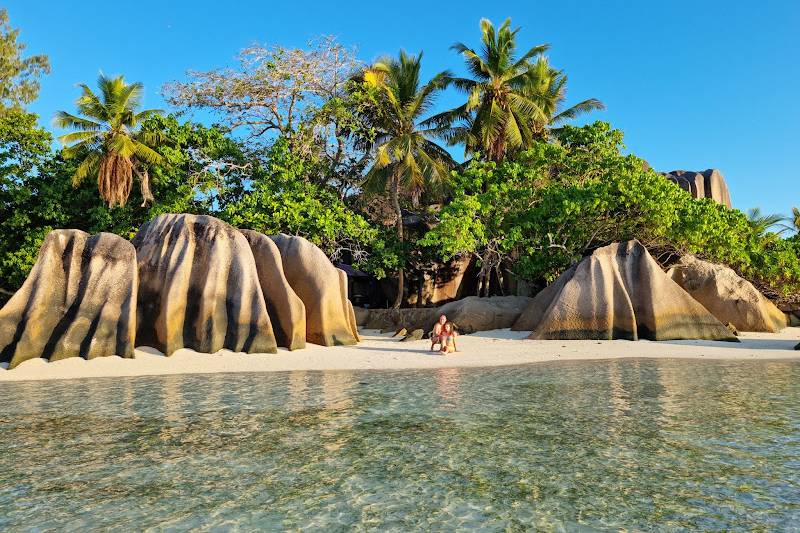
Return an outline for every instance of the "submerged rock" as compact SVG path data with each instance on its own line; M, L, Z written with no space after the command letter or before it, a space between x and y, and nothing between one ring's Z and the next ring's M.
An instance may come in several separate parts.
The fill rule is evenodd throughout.
M675 183L680 187L688 192L696 199L709 198L729 208L732 207L729 191L725 179L720 171L716 169L708 169L701 172L679 170L675 170L664 174L666 178Z
M306 313L304 304L291 287L285 275L280 252L272 239L258 232L250 230L240 230L248 242L253 253L260 283L267 309L278 345L285 347L291 350L304 348L306 340Z
M511 327L525 310L532 302L532 298L521 296L505 296L483 297L471 296L460 300L451 302L439 308L429 326L428 331L432 330L433 324L440 314L446 315L448 320L456 325L457 329L460 333L468 334L480 331L486 331Z
M272 237L280 252L286 277L291 287L304 303L306 312L306 341L326 346L355 344L359 341L354 309L347 297L347 281L345 273L333 265L325 254L315 245L301 237L280 234Z
M624 243L616 243L599 249L563 274L553 285L536 296L514 326L518 330L532 329L530 339L648 339L652 340L699 339L738 341L725 326L664 273L642 244L635 240Z
M669 269L668 275L694 298L723 323L731 322L739 331L777 332L787 326L786 314L760 293L751 283L737 275L733 270L725 266L711 263L689 255L683 257L678 263Z
M265 303L253 254L246 238L233 227L213 217L183 214L167 214L159 216L142 226L132 241L137 251L139 279L137 345L153 346L168 355L181 348L190 348L200 352L213 353L225 348L237 352L260 353L276 353L276 343Z
M24 284L0 311L0 362L8 363L11 369L26 360L40 357L53 361L73 357L91 358L114 355L131 358L134 354L137 288L136 250L129 242L116 235L104 233L92 236L80 230L56 230L47 235L40 251L37 261Z

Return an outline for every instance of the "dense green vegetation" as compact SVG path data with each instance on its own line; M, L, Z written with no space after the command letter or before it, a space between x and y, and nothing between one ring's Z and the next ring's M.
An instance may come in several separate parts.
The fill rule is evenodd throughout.
M303 49L253 47L242 52L240 68L195 73L164 88L175 111L201 109L217 115L218 124L210 126L152 110L139 111L142 87L119 78L100 78L97 93L84 85L74 113L58 112L56 125L71 129L56 149L52 137L25 108L38 93L38 78L49 70L46 56L27 56L4 12L0 13L0 302L20 286L34 263L43 237L53 228L79 228L91 233L108 231L130 238L142 223L166 211L211 214L242 228L302 235L320 246L332 259L354 264L378 277L400 280L395 305L401 305L409 283L455 257L475 257L480 268L480 294L502 292L511 277L542 287L587 252L614 241L638 238L665 264L686 251L729 265L776 297L800 292L800 211L784 221L754 211L749 216L707 200L695 200L635 156L624 153L623 134L603 121L577 128L563 122L603 106L592 98L565 107L566 74L548 64L544 45L516 54L518 32L508 21L497 28L482 20L480 49L456 44L471 78L460 78L446 70L427 81L420 79L422 54L401 54L365 66L350 51L329 38ZM463 91L468 100L455 109L433 114L436 95L450 87ZM469 160L459 165L442 146L446 144L462 146Z

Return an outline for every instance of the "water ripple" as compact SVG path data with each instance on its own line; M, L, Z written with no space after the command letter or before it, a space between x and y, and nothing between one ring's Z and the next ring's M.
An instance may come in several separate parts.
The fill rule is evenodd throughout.
M323 529L333 531L368 530L574 530L578 529L687 530L796 530L800 521L800 364L792 362L705 362L630 360L550 364L488 369L381 372L311 372L178 376L2 384L4 403L0 429L0 530L183 530Z

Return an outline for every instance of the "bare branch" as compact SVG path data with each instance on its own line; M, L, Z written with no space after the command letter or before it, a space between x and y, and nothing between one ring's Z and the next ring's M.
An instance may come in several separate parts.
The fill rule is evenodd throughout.
M251 138L258 138L275 130L291 138L296 132L296 125L306 120L325 102L342 94L348 79L361 66L355 57L355 51L337 43L333 37L324 37L309 43L307 50L255 44L241 51L238 57L238 67L205 71L190 71L186 82L172 82L164 86L163 92L170 104L189 109L207 109L221 116L232 129L249 128Z

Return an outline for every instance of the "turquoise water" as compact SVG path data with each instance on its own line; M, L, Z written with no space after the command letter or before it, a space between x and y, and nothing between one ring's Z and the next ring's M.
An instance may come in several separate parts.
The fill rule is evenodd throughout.
M477 528L488 530L658 529L663 530L800 530L800 362L705 362L632 360L549 364L505 368L385 372L298 372L275 374L234 374L0 384L4 407L0 419L0 530L185 530L324 529L328 531L383 529L402 531Z

